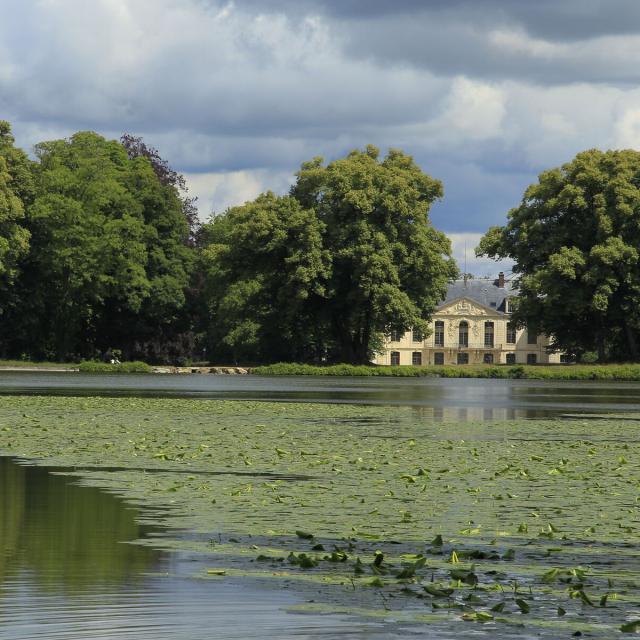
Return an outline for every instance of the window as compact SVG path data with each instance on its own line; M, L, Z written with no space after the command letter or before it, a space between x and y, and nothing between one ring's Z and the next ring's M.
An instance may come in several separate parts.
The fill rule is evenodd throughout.
M572 355L568 354L561 354L560 357L560 363L566 364L575 362L574 361L574 359Z
M424 338L423 332L419 330L414 328L412 331L412 341L415 342L422 342Z
M399 342L401 339L403 334L400 331L396 330L392 330L390 336L390 340L393 342Z
M532 331L528 331L527 334L527 344L532 345L533 345L537 344L538 338L538 334Z
M491 301L493 302L490 302L490 307L492 308L496 308L497 304L495 301Z
M516 363L516 358L515 353L507 353L506 356L506 364L512 365Z
M515 323L509 321L506 326L506 343L511 344L516 344L516 330Z
M484 364L493 364L494 360L493 354L489 353L485 353L483 357L483 360Z
M514 309L514 304L513 299L509 298L508 297L505 304L507 313L512 313Z
M443 347L444 345L445 334L444 333L444 321L436 321L435 323L434 342L435 346L439 347Z
M469 330L468 326L468 322L464 321L461 321L459 327L459 346L468 347L468 334Z
M462 364L464 365L469 363L469 355L466 351L462 353L458 353L457 356L457 364Z
M394 351L392 351L390 355L390 359L392 367L393 366L399 366L400 364L400 352Z
M494 347L494 323L490 321L485 322L484 329L484 346Z
M422 364L422 353L418 351L416 351L412 353L412 365L417 366L421 366Z
M437 365L444 365L444 353L440 352L435 352L434 355L434 364Z
M528 354L527 355L527 364L533 365L537 363L537 355L534 353L530 353Z

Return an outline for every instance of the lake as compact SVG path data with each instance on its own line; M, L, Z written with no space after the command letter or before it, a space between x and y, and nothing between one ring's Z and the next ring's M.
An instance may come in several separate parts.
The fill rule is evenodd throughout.
M488 379L390 378L353 378L308 376L276 377L184 374L91 375L75 373L41 373L0 371L0 394L14 394L107 396L261 400L292 402L311 402L398 405L417 407L424 419L461 421L470 420L491 420L548 417L564 413L617 412L640 411L640 382L494 380Z
M78 480L13 458L0 458L0 637L22 640L29 638L177 639L200 640L211 638L369 638L377 640L411 637L448 638L497 635L474 625L462 637L459 628L436 627L430 630L394 621L308 611L300 614L300 607L315 600L314 591L247 578L201 579L210 561L195 552L162 550L163 529L141 523L153 521L146 510L93 486L79 486ZM332 403L403 408L402 425L466 422L469 430L425 427L425 436L435 441L461 436L469 443L461 446L475 455L486 439L487 451L500 451L500 441L518 439L489 423L519 419L536 419L569 415L640 412L640 383L625 383L397 378L347 378L175 375L95 376L71 373L0 372L1 395L213 399ZM560 434L566 461L578 445L594 457L593 447L601 447L603 459L629 457L628 473L637 472L624 441L607 440L596 446L598 425L586 420ZM538 500L551 492L550 478L566 478L569 487L581 476L571 476L573 462L561 462L556 476L541 475ZM516 497L523 521L535 503L535 498ZM499 637L535 637L522 630L502 628ZM490 426L475 445L473 430L477 420ZM351 431L372 429L365 420L344 422ZM569 513L573 499L569 494L553 507ZM526 544L539 563L544 549ZM385 438L385 424L374 423L378 438ZM0 397L0 429L7 422ZM530 478L511 480L533 487L537 486ZM544 431L534 434L553 449ZM620 563L617 549L611 547L613 562ZM526 465L544 465L543 461L526 463L528 454L522 453ZM587 528L589 507L581 516ZM155 544L131 544L138 540L150 540ZM520 438L528 436L526 427L516 435ZM507 497L507 483L499 490ZM539 503L538 511L544 515L544 503ZM631 420L625 430L633 435ZM558 521L549 508L549 520ZM456 501L446 509L455 512ZM573 559L583 557L572 550ZM386 424L395 429L391 417ZM467 495L460 484L460 496Z

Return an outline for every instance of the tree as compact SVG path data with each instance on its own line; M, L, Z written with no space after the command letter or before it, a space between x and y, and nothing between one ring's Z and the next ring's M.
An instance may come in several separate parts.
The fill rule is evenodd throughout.
M121 136L120 141L130 159L141 157L145 158L149 161L156 176L162 185L172 187L180 196L182 204L182 210L189 227L189 244L195 245L200 225L198 217L197 198L193 198L186 195L188 190L185 177L171 168L168 162L160 156L158 150L144 142L143 138L126 133Z
M12 328L9 319L14 311L20 306L19 292L14 285L20 273L21 262L29 251L30 234L25 225L25 207L31 200L33 193L33 182L31 172L31 163L25 153L15 147L10 125L5 121L0 120L0 350L7 351L7 340L12 336Z
M225 332L214 341L261 349L261 357L274 359L276 352L266 345L286 344L289 355L303 360L324 359L362 363L370 361L373 348L390 329L405 330L413 326L427 332L427 319L445 295L448 281L457 275L457 267L452 259L449 239L431 226L427 213L434 200L442 196L442 184L422 172L410 157L394 149L381 161L377 149L370 146L364 151L353 151L345 158L325 165L320 157L302 165L289 197L279 199L271 193L215 219L206 232L205 260L209 266L210 298L226 301L212 310L213 322ZM250 299L253 312L248 314L244 301Z
M519 296L514 318L520 325L526 324L551 336L555 348L579 355L587 351L596 350L600 358L637 359L640 322L640 153L632 150L610 151L590 150L579 154L569 163L542 173L537 183L528 187L520 205L509 212L507 226L492 227L482 239L475 253L499 259L509 258L515 261L514 269L519 287Z
M48 357L68 358L93 355L110 347L121 348L128 357L143 343L165 334L164 328L171 325L185 302L184 289L188 286L191 252L186 245L188 228L175 188L160 183L146 157L129 159L125 150L117 141L108 141L93 132L80 132L68 139L43 143L35 146L39 163L35 171L35 197L28 210L27 222L32 235L32 246L20 283L25 301L21 330L17 332L14 349ZM14 318L13 326L18 326L19 318Z
M14 141L9 123L0 119L0 290L6 296L7 288L15 281L20 261L27 254L29 247L29 233L24 225L24 201L31 197L32 185L30 169L30 163L26 155L14 146Z
M325 297L331 256L322 247L323 227L312 210L302 208L298 201L289 196L279 197L268 191L252 202L228 210L226 214L215 218L203 231L204 247L202 255L202 266L206 283L205 296L208 301L208 315L211 320L208 329L210 346L218 355L247 360L290 359L304 359L315 351L314 341L317 337L313 321L308 317L310 297Z

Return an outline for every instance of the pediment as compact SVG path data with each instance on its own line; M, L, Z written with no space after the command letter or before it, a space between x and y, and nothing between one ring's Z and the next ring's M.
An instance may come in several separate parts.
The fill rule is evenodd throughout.
M468 298L464 297L455 300L438 309L437 315L470 316L493 316L497 315L496 310L481 304Z

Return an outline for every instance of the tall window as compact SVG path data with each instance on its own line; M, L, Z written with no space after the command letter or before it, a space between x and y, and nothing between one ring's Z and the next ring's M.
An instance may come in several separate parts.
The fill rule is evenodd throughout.
M396 330L392 330L390 335L390 339L392 342L396 342L400 341L402 337L402 333L400 331Z
M534 353L531 353L527 354L527 364L528 364L532 365L537 363L537 355Z
M512 299L508 298L506 301L506 312L508 313L512 313L514 309L514 304Z
M490 321L484 323L484 345L490 347L494 347L494 323Z
M415 342L422 342L424 338L423 332L418 329L414 328L412 331L412 341Z
M458 341L460 346L464 346L467 347L469 343L468 341L469 331L468 321L461 321L459 327L459 339Z
M412 364L415 366L421 366L422 364L422 353L418 351L412 353Z
M535 332L528 330L527 335L527 344L532 345L533 345L537 344L538 338L538 334Z
M443 347L445 338L444 329L444 321L435 321L434 343L436 347Z
M444 353L442 352L435 352L434 355L434 364L437 365L444 365Z
M390 355L390 359L392 367L393 366L399 366L400 364L400 352L394 351L392 351Z
M457 364L468 364L469 362L469 356L468 352L459 352L457 355Z
M511 322L508 322L506 328L506 343L511 344L516 344L516 330L515 323Z
M507 353L506 356L506 364L512 365L516 363L516 358L515 353Z

